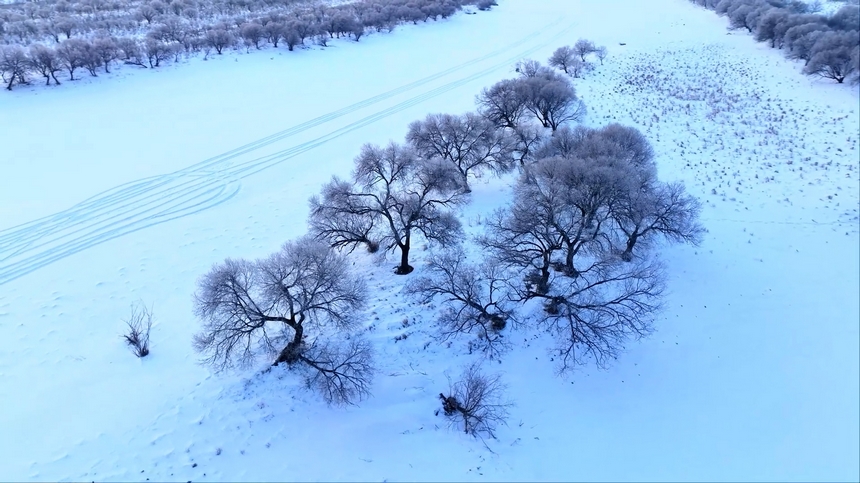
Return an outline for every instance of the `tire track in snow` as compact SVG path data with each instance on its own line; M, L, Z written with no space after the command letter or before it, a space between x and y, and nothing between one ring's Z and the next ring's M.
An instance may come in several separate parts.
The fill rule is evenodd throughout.
M309 141L269 155L242 162L235 161L240 156L397 95L406 92L475 64L492 58L541 36L547 29L562 23L563 18L503 48L436 74L311 120L172 173L142 179L115 187L85 200L62 212L0 231L0 286L54 262L109 240L153 226L206 210L227 201L238 193L240 180L274 166L344 135L457 88L500 69L508 67L514 62L535 53L572 30L573 25L569 25L542 42L468 76L453 81L420 94Z
M145 178L116 186L89 198L62 212L9 228L0 231L0 250L6 251L10 242L21 242L19 232L26 229L31 230L36 239L41 235L32 228L49 226L53 223L60 224L80 212L88 213L94 205L107 205L118 198L128 199L139 193L161 186L172 178L197 172L305 131L312 128L411 90L480 62L490 59L531 40L539 35L546 29L557 25L562 20L558 20L528 35L513 43L489 53L443 71L326 114L219 155L189 166L169 174Z
M119 185L87 199L62 212L0 231L0 250L11 252L0 258L0 262L22 251L21 245L29 241L40 238L45 231L49 232L52 226L61 225L79 213L91 214L90 210L94 204L105 207L118 198L129 199L141 192L150 191L170 182L172 178L187 175L193 175L197 172L302 132L423 85L467 67L499 55L540 35L544 29L557 25L561 21L556 21L502 48L430 76L394 89L316 118L190 166L169 174L146 178ZM25 237L19 235L22 230L30 230L31 237ZM18 251L12 251L13 245L18 246ZM37 226L45 230L36 230Z

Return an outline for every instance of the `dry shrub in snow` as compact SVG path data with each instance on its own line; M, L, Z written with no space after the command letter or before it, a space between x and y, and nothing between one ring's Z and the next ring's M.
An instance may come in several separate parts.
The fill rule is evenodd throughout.
M152 314L151 310L142 304L132 304L131 313L129 318L124 320L127 326L127 332L122 336L129 348L135 356L141 358L147 356L150 352L149 346L150 340L150 333L152 325Z
M506 388L498 374L486 374L481 371L480 365L476 363L466 367L458 380L454 381L449 380L449 387L448 394L440 393L439 397L442 403L442 410L453 426L460 428L467 434L477 437L485 435L495 439L495 431L498 426L505 424L508 416L508 409L513 405L505 399L504 394Z
M284 363L303 372L309 387L318 391L328 403L351 404L366 397L373 372L371 347L352 333L359 323L358 315L365 304L366 294L362 281L352 273L344 257L323 244L307 237L284 244L281 250L264 259L255 261L228 259L201 278L195 300L195 313L203 322L203 327L194 339L194 348L204 356L203 362L218 371L236 367L246 367L265 357L275 366Z

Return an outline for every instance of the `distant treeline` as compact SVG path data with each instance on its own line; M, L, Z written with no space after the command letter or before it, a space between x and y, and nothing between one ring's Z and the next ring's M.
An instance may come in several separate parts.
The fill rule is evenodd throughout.
M802 60L805 64L803 72L808 75L817 75L843 83L847 78L857 82L860 74L860 5L847 3L831 16L816 14L817 7L798 0L690 0L696 4L701 5L727 17L732 28L744 28L760 42L769 42L771 47L783 50L788 58Z
M259 49L266 45L274 47L284 46L291 51L297 46L313 43L325 46L330 39L344 37L357 41L368 32L391 32L399 24L424 22L448 18L467 5L475 5L482 11L496 5L495 0L363 0L337 4L299 0L50 0L3 5L0 9L0 76L9 91L16 84L28 84L32 77L44 78L46 84L59 83L58 75L73 81L78 70L84 70L94 77L103 69L107 73L115 63L154 68L165 62L196 54L220 54L227 48Z

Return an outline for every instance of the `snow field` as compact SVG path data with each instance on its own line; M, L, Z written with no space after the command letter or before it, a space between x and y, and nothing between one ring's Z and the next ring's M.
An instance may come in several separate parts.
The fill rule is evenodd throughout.
M89 82L53 90L21 90L0 98L0 131L7 156L0 195L0 396L0 429L16 436L0 448L1 477L12 480L534 480L858 480L860 446L858 342L860 276L858 254L857 91L800 76L795 65L744 35L726 35L724 20L683 0L582 2L507 0L491 12L397 31L290 57L274 51L212 59L152 72L121 71L119 81ZM447 347L434 341L431 308L418 306L398 293L405 279L389 273L393 262L360 255L353 258L375 292L366 327L378 350L380 367L371 399L356 408L327 408L286 372L214 376L195 364L189 341L198 324L189 313L196 278L225 257L259 257L305 231L306 201L333 174L346 175L361 143L403 139L408 122L431 112L464 112L479 89L512 74L512 62L525 55L544 61L556 47L582 37L610 47L607 62L575 84L590 110L589 126L615 121L638 126L654 143L662 179L680 179L706 204L702 221L710 231L702 247L667 247L670 295L654 336L635 344L606 372L586 367L565 378L555 377L547 337L535 329L510 333L516 349L486 370L502 371L515 405L508 426L486 445L446 428L435 396L471 357L462 339ZM154 305L152 356L137 361L122 347L122 318L137 299ZM511 178L478 183L462 217L470 233L480 230L480 218L505 202ZM448 75L314 124L314 118L466 63ZM217 158L204 167L186 167L293 126L303 127L235 158ZM84 198L127 182L92 205L61 212ZM471 61L524 37L527 41L482 61ZM193 203L209 197L210 208L194 213ZM55 112L75 113L80 122L61 121ZM40 226L7 229L44 216ZM186 217L158 224L173 211Z

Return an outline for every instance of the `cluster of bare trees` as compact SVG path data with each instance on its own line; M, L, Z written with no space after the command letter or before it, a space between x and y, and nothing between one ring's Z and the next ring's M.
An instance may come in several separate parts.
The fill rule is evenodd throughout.
M307 371L308 381L332 402L351 402L366 395L372 369L370 348L353 332L366 295L344 258L357 249L398 253L397 275L413 273L409 255L419 237L433 247L427 267L405 284L405 293L423 303L439 302L440 338L472 335L478 347L494 358L510 346L502 331L527 324L543 327L557 337L561 371L591 360L602 366L615 357L629 339L649 334L665 283L656 248L659 240L697 244L705 231L698 221L700 205L679 183L659 182L652 147L637 129L612 123L599 129L570 125L585 113L568 77L529 59L516 65L520 75L487 88L477 97L478 111L461 115L433 114L410 124L405 142L363 146L349 179L334 177L310 201L309 234L262 261L226 260L201 279L197 299L197 314L205 323L194 344L216 370L250 364L264 355L276 365L282 362ZM498 378L483 375L474 366L441 397L446 415L461 423L468 434L489 433L503 417L505 403L492 404L501 388ZM485 174L499 174L520 169L510 204L488 216L482 233L470 241L485 256L470 261L457 211L470 197L470 180ZM478 405L471 399L477 394L488 396Z
M17 3L0 7L0 76L9 91L16 84L27 84L31 76L44 77L47 84L59 82L56 73L68 74L68 79L73 81L76 69L85 69L94 77L102 67L107 73L114 64L125 64L153 68L166 61L197 54L219 54L232 48L260 49L267 45L274 47L285 46L289 51L311 42L326 46L328 39L346 37L357 41L368 32L389 32L403 22L415 23L448 18L466 5L480 3L479 8L485 9L495 4L473 0L362 0L334 6L314 5L302 0L245 0L101 1L88 0L78 1L49 1Z
M560 69L565 73L578 79L586 71L594 68L587 58L593 54L602 64L608 54L608 49L604 46L596 46L592 41L585 39L580 39L572 46L563 46L557 49L549 59L548 62L550 66Z
M757 41L770 43L771 47L784 50L787 58L803 60L805 64L803 72L809 75L816 75L842 83L847 79L852 79L856 82L860 81L860 4L846 4L829 17L814 12L815 8L799 0L691 0L695 3L714 10L721 15L725 15L733 28L743 28L754 35Z
M654 249L657 239L698 244L704 230L698 222L700 204L679 184L658 181L651 146L635 128L612 124L599 129L561 127L539 146L531 162L523 166L510 205L493 213L485 223L485 231L476 240L487 257L469 264L461 252L450 252L433 259L425 275L410 284L408 291L427 301L440 295L446 307L440 320L445 335L475 333L479 342L492 356L506 347L497 333L509 319L540 324L556 336L562 370L591 360L602 366L615 357L627 339L649 334L652 319L660 305L663 282L661 265ZM540 301L540 311L530 301Z

